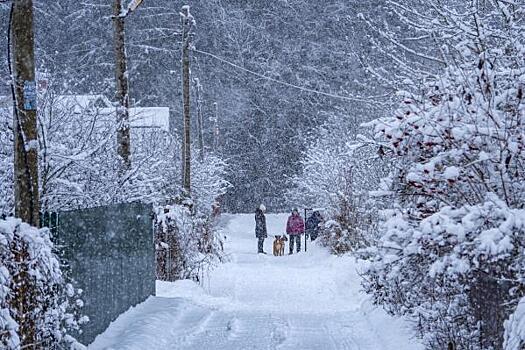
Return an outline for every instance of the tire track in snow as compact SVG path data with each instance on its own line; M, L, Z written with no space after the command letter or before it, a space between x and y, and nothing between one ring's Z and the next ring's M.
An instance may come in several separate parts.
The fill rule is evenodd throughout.
M238 318L234 315L228 322L226 328L226 330L228 335L228 339L232 340L240 337L240 333L239 322Z
M178 338L180 341L180 346L188 347L194 343L196 339L204 335L208 329L209 324L211 320L215 315L216 311L210 311L203 317L193 326L187 330L188 333Z
M169 331L171 343L180 346L186 346L191 344L191 339L194 333L198 332L204 322L205 323L210 314L209 310L203 307L198 306L191 303L188 303L181 300L185 305L178 312L174 320L169 327L166 327Z
M331 321L326 323L323 327L324 332L328 335L330 339L332 344L334 345L334 349L348 350L349 349L355 350L362 349L358 342L354 339L355 330L346 324L340 325L341 321L336 323Z
M339 258L331 256L320 248L309 244L308 251L291 256L277 257L256 254L256 241L253 235L253 215L225 215L225 231L228 236L226 248L231 260L213 270L205 290L187 280L163 285L164 298L154 297L118 318L89 350L143 350L147 349L164 350L301 350L384 350L389 349L420 350L403 331L398 321L387 316L383 311L368 310L360 290L359 276L354 271L359 266L348 257ZM268 231L270 235L283 231L287 215L267 215ZM270 252L271 240L265 241L265 250Z
M289 332L289 328L290 326L288 320L284 320L280 317L272 316L270 313L269 319L270 317L272 327L271 329L270 336L272 341L271 346L272 349L280 349L280 346L287 340Z

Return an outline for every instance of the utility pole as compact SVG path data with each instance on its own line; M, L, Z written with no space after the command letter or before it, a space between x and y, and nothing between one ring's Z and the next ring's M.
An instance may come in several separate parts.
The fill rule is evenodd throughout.
M116 110L117 132L117 153L120 159L119 170L119 174L122 178L131 167L131 155L129 109L130 104L129 89L129 73L127 70L127 61L125 45L125 18L140 6L143 0L131 0L126 8L122 5L123 0L114 0L113 9L114 41L115 65L116 91L117 108Z
M122 176L131 168L130 129L129 122L129 85L127 67L127 61L125 47L125 17L127 13L123 12L122 0L114 0L113 11L114 39L115 67L116 89L116 94L117 106L116 110L117 130L117 153L120 159L119 170L119 175Z
M182 24L182 53L183 107L183 134L182 157L182 185L186 195L190 196L191 190L191 147L190 128L191 124L190 105L190 59L191 37L191 30L194 24L193 16L190 13L190 9L189 5L184 5L180 12Z
M197 111L198 136L199 154L199 158L201 161L204 160L204 148L203 127L202 104L203 104L202 99L202 86L198 78L194 78L196 89Z
M35 70L34 47L33 6L33 0L14 0L11 11L10 36L12 52L11 72L13 81L14 115L14 171L15 215L32 226L39 227L39 197L38 174L38 141Z
M32 0L12 0L8 38L9 43L8 48L9 69L11 74L14 105L14 173L15 215L32 226L39 227L38 151L37 116L34 47L33 6ZM29 272L30 255L25 245L21 244L18 248L12 249L18 266L18 272L13 277L13 299L10 306L17 313L13 316L18 324L18 331L20 339L19 348L35 348L36 336L35 322L31 315L35 308L32 282L32 278Z

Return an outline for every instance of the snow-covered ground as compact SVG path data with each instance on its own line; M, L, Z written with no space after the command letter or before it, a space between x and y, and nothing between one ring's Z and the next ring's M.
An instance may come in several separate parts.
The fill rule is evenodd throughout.
M230 256L230 261L211 272L209 278L202 287L190 281L180 281L173 283L157 282L157 295L123 314L101 335L90 345L88 349L195 349L199 350L218 349L364 349L393 349L414 350L422 348L408 330L408 325L401 320L392 318L372 306L365 295L360 292L360 278L356 270L358 266L352 258L331 256L324 249L310 244L307 252L281 257L256 254L257 242L254 236L254 215L225 216L224 233L227 237L226 248ZM266 215L269 235L281 234L285 229L286 215ZM265 241L265 250L271 254L272 238Z

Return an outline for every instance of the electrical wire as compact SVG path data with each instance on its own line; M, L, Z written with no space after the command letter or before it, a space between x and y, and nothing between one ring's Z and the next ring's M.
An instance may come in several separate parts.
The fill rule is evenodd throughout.
M354 96L344 96L305 87L286 82L278 79L272 78L260 73L253 71L222 58L213 54L193 48L192 51L198 53L208 56L224 63L230 66L241 70L250 74L254 75L272 82L296 89L306 92L314 93L320 95L347 101L370 102L377 99L386 97L389 95L372 96L368 97Z

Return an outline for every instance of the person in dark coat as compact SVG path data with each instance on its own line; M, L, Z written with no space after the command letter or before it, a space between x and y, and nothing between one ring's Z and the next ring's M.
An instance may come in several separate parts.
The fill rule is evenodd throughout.
M307 219L306 224L306 234L309 235L312 241L316 239L318 237L320 229L320 224L322 223L323 219L319 211L314 211L311 216Z
M258 239L258 253L266 254L263 249L264 243L264 239L267 238L267 232L265 215L266 209L262 203L255 211L255 234Z

